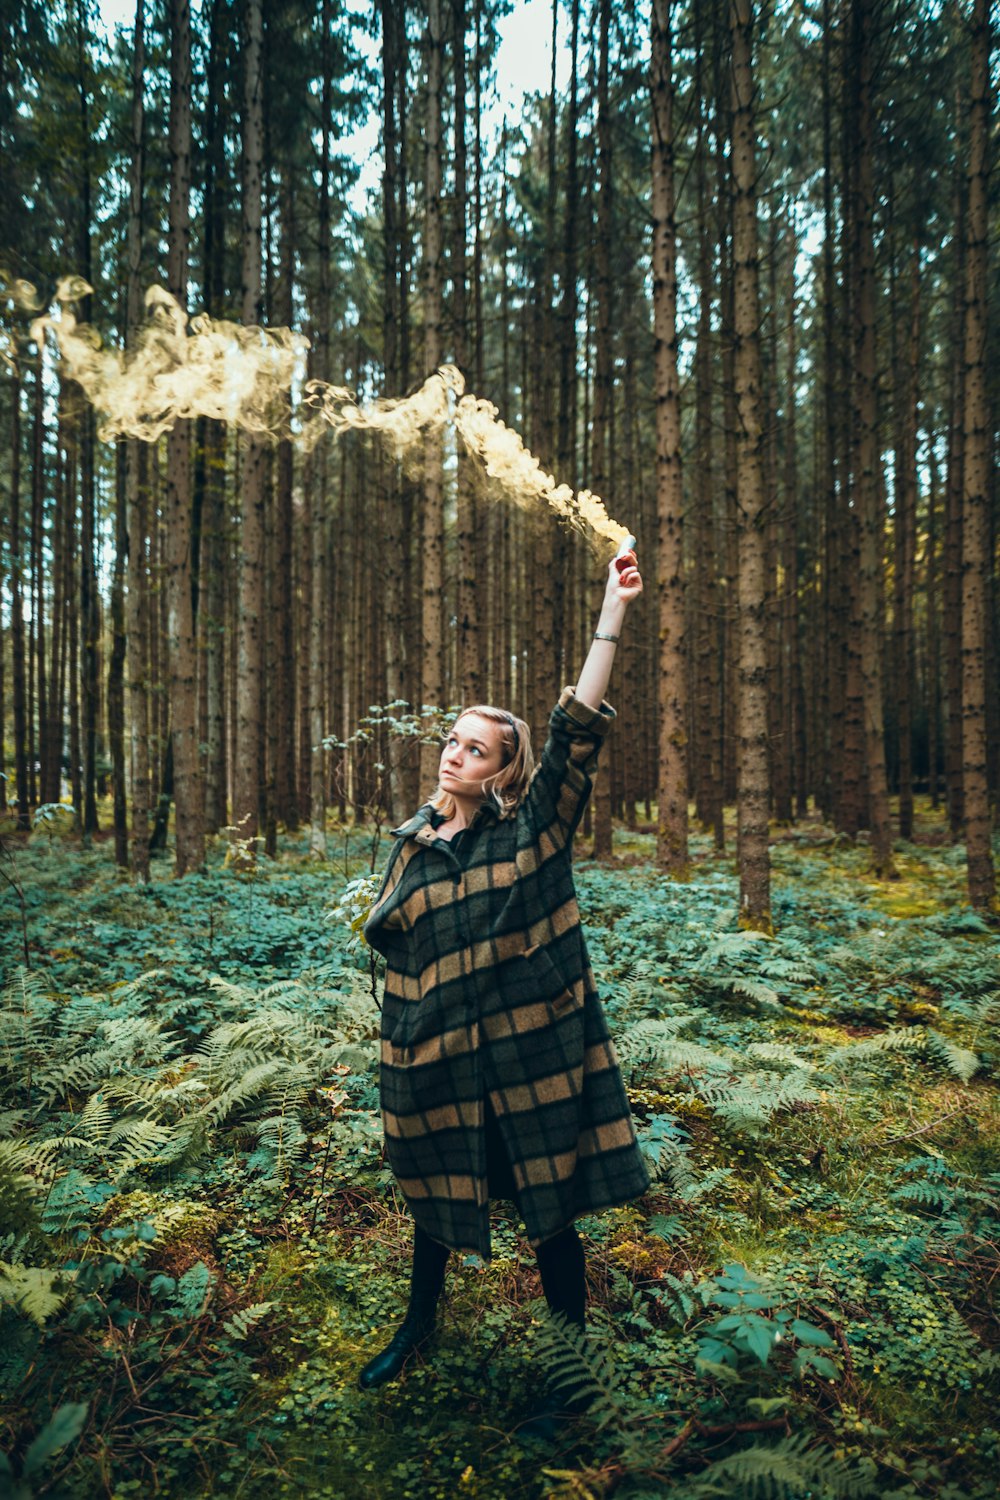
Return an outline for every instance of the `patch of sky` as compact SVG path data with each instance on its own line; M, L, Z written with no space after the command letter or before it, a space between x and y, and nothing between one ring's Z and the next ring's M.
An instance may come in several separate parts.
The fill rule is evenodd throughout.
M488 147L498 140L505 120L513 124L523 116L526 98L547 92L550 86L552 47L552 0L522 0L496 22L499 44L494 68L483 101L483 138ZM382 165L380 149L381 117L376 98L365 121L338 142L339 151L362 165L349 199L353 208L361 213L380 190ZM109 38L116 28L134 26L136 0L98 0L98 13L103 30ZM355 8L355 42L361 57L375 70L379 65L381 36L371 34L369 8ZM568 23L565 14L560 13L556 60L556 85L560 92L566 89L569 77Z

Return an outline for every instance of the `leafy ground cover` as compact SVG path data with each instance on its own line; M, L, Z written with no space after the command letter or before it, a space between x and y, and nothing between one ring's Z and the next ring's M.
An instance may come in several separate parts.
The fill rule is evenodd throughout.
M86 851L41 839L15 851L32 967L23 966L21 908L12 889L0 898L4 985L0 1037L0 1489L18 1495L420 1497L655 1496L993 1496L999 1453L996 1283L1000 1214L997 1089L1000 946L964 905L961 854L938 840L897 847L902 881L881 887L867 876L867 852L816 827L780 835L774 844L776 939L736 931L733 867L697 838L692 883L671 886L653 869L649 836L622 833L611 865L578 864L583 916L655 1187L643 1202L585 1221L592 1316L585 1345L547 1321L532 1256L511 1209L497 1205L492 1263L454 1256L435 1357L375 1396L356 1389L356 1370L403 1308L410 1231L381 1154L376 1075L377 1005L366 959L330 907L365 865L363 836L346 834L341 860L319 867L294 848L247 879L215 862L206 875L134 890L115 873L107 847ZM518 1436L546 1364L591 1406L549 1449ZM940 838L924 808L926 839Z

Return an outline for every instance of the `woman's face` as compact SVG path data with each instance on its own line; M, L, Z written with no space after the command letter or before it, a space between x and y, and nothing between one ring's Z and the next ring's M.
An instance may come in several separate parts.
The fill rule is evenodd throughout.
M455 797L479 801L483 795L483 781L500 771L504 763L502 732L499 725L476 714L470 713L459 718L445 741L440 758L439 777L441 788Z

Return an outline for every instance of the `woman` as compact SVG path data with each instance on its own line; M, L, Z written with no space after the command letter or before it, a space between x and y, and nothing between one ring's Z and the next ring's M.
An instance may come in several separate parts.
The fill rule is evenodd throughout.
M409 1355L429 1342L450 1249L490 1255L489 1198L514 1198L536 1253L548 1306L583 1329L586 1271L575 1218L638 1196L650 1185L582 935L571 870L571 842L591 788L598 747L615 714L603 700L628 605L643 590L634 552L612 562L597 631L575 689L565 688L551 716L549 736L534 776L527 724L503 710L482 706L463 711L443 745L436 796L400 827L379 894L365 924L366 939L388 960L382 1022L380 1089L388 1158L416 1223L410 1301L404 1321L389 1344L360 1371L361 1388L374 1389L397 1376Z

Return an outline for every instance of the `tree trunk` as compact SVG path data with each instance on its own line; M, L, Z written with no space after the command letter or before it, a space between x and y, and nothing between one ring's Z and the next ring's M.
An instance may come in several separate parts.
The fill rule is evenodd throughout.
M799 635L799 585L798 548L800 500L799 493L797 401L797 295L796 268L798 242L794 221L789 225L786 257L787 291L785 370L784 479L782 629L784 661L783 686L782 731L787 738L794 808L789 807L789 817L803 818L806 814L806 766L805 701Z
M609 93L611 0L599 0L599 39L597 101L598 203L594 255L593 295L597 310L593 412L591 424L591 463L589 483L598 494L607 495L609 476L609 439L612 415L613 389L613 362L611 252L614 218L612 163L611 121ZM594 858L609 857L612 850L611 766L608 759L597 778L592 799L593 816Z
M687 815L686 702L683 540L683 501L677 329L677 301L671 0L652 0L650 86L652 133L652 261L654 329L654 383L658 530L659 708L659 749L657 861L674 879L688 877Z
M848 601L841 586L846 505L841 480L841 409L837 341L838 299L833 174L833 29L830 0L823 0L822 19L823 219L822 286L822 418L819 465L823 514L823 550L821 562L821 654L822 662L819 717L821 776L818 787L820 805L828 821L840 819L846 690L846 617Z
M193 552L191 488L191 429L188 421L178 421L168 434L165 494L168 679L173 756L176 835L175 872L181 876L201 867L204 861L203 791L200 772L197 709L197 671L193 598ZM190 232L191 136L191 41L190 0L170 0L171 73L169 145L171 164L167 286L182 309L186 311Z
M425 150L424 303L424 374L431 375L442 363L442 326L443 268L441 139L443 38L441 0L427 0L427 104ZM444 551L444 522L441 441L432 437L426 440L422 528L421 587L421 703L443 707L445 693L443 623ZM421 746L421 783L425 795L436 785L438 750L434 744Z
M691 653L694 685L693 724L691 767L698 822L722 841L722 798L719 597L716 569L713 454L714 448L712 371L715 347L712 329L712 307L715 285L712 262L712 236L707 175L708 155L705 102L705 56L704 13L700 8L695 11L696 36L695 45L694 107L696 112L695 162L698 234L698 318L694 365L695 403L695 462L694 466L695 578Z
M738 797L739 924L744 928L771 931L768 840L769 785L767 745L766 561L764 528L766 520L762 463L762 411L752 32L751 0L730 0L732 123L734 381L736 401L737 505L739 550Z
M31 825L28 768L27 699L23 606L22 531L20 508L21 441L21 381L16 365L11 374L10 520L9 526L10 567L9 574L11 631L15 777L17 794L17 825L27 831Z
M912 839L914 814L912 725L914 677L913 620L914 567L918 479L917 452L920 389L919 376L920 304L919 245L914 244L911 251L910 316L905 356L898 355L896 388L897 398L897 428L894 529L894 664L898 757L899 837L906 840Z
M44 421L44 381L40 348L33 379L32 467L31 503L30 569L32 608L32 659L31 684L37 684L37 693L29 693L29 740L33 724L37 727L37 751L33 746L29 766L29 794L34 804L48 800L44 795L45 769L50 753L47 737L48 725L45 637L44 556L42 542L44 499L46 484L43 437ZM36 759L39 767L39 784L34 783ZM36 708L32 711L31 700L36 700Z
M326 568L328 446L324 444L312 455L314 482L309 488L308 521L310 538L308 651L309 657L310 792L309 847L311 857L326 858L326 754L322 742L326 731L325 708L327 579ZM332 127L332 62L330 42L330 0L322 0L322 30L321 171L318 216L319 301L315 375L322 380L329 379L330 270L330 134Z
M988 583L990 560L989 515L991 468L991 434L987 374L988 207L990 102L989 68L991 45L988 0L974 0L971 19L969 91L969 147L967 161L964 358L964 479L962 500L962 774L968 887L971 904L983 912L997 912L988 794L986 726L986 650Z
M96 770L98 743L99 656L100 650L99 606L96 571L95 446L94 411L78 389L76 419L79 425L80 539L80 627L83 633L80 682L83 724L83 806L82 831L86 843L98 829ZM91 282L91 151L89 98L88 17L84 0L76 0L77 75L80 128L81 195L78 210L77 256L84 282ZM90 323L90 295L80 301L81 320Z
M457 504L458 579L457 584L457 669L455 678L460 699L467 705L481 700L481 680L477 564L478 511L472 463L460 448L458 453ZM455 148L454 233L452 258L454 361L465 377L469 375L467 296L467 232L468 204L467 179L465 46L467 25L465 0L452 0L454 40L454 114Z
M928 788L932 809L937 812L940 802L940 763L941 717L939 590L938 499L938 467L932 442L928 447L928 496L926 562L926 612L927 742Z
M864 721L863 729L873 872L880 878L895 878L886 774L880 627L884 520L878 436L875 335L875 274L873 224L874 197L872 149L870 0L853 0L850 105L853 122L856 175L854 215L856 297L853 314L855 384L853 388L856 467L854 486L860 530L860 563L858 575L860 623L860 664Z
M123 442L116 451L115 496L115 554L111 593L112 648L109 668L107 708L110 753L112 765L113 814L115 863L123 870L129 869L128 830L128 812L126 795L124 670L127 645L124 590L128 540L127 515L127 461Z
M274 690L268 710L274 736L274 817L292 831L299 825L295 791L295 675L291 667L296 655L293 622L292 546L293 542L293 449L291 441L283 440L278 445L276 459L275 505L275 562L271 601L275 638L275 657L270 678ZM294 285L296 218L293 169L289 163L282 168L280 296L276 314L280 326L291 327L294 321Z
M233 824L242 859L254 859L259 828L261 707L262 672L264 661L262 608L264 588L264 509L267 454L263 444L251 435L242 443L241 560L239 589L235 751L233 785ZM262 0L245 0L243 61L244 69L242 128L242 323L254 327L262 322L262 242L261 231L263 115L261 50L262 46Z
M198 605L199 695L203 707L204 773L204 812L206 833L217 833L227 822L225 658L226 654L225 593L229 559L226 484L227 429L223 422L205 419L198 424L203 457L199 601ZM225 281L225 226L229 168L226 154L225 81L228 14L225 0L213 0L210 15L204 128L205 166L203 263L205 308L212 318L224 315Z
M384 236L382 293L384 386L386 396L400 395L400 253L397 203L401 167L396 109L398 93L397 71L406 64L397 54L397 29L390 0L382 0L383 208ZM383 475L382 566L384 583L384 630L386 697L390 703L407 700L408 643L406 627L407 583L405 561L407 536L403 524L403 478L400 466L388 453L380 469ZM389 801L394 822L402 822L408 809L406 771L400 762L399 744L390 740L385 752L389 779Z

